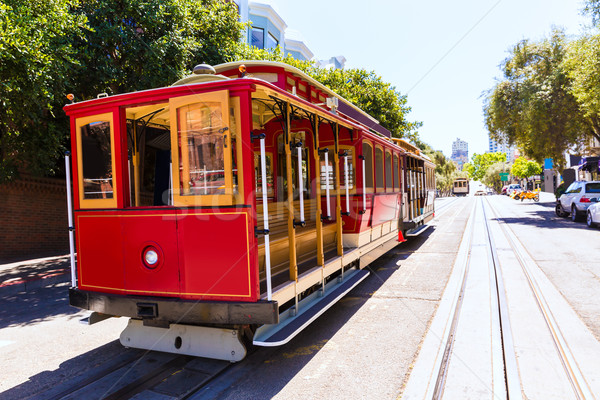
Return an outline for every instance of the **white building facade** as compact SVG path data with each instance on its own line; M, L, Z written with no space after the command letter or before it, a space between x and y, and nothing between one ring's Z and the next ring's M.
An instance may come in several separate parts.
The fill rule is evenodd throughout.
M451 160L455 162L461 170L464 164L468 162L468 142L464 141L457 137L457 140L452 143L452 149Z
M508 162L513 163L517 156L517 152L515 146L509 146L504 143L499 143L491 138L489 138L489 148L488 152L492 153L499 152L506 154L507 160Z
M246 42L250 45L262 49L272 49L279 46L284 55L290 55L295 58L301 60L312 60L315 56L308 47L299 32L287 29L288 27L286 23L270 4L253 2L246 0L232 0L237 5L239 12L241 22L251 22L245 36Z

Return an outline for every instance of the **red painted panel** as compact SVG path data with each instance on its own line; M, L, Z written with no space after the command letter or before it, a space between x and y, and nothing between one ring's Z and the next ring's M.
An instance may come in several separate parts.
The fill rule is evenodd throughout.
M376 226L380 224L394 219L396 216L400 206L400 198L399 194L391 194L387 195L375 195L373 199L373 213L372 226Z
M84 290L118 293L122 293L124 286L124 274L122 263L121 225L120 217L106 213L86 214L76 213L77 262L79 287Z
M371 215L371 203L372 195L367 195L367 204L365 214L360 213L364 207L362 195L350 195L350 215L342 217L343 223L343 233L359 233L364 230L369 229L369 223ZM345 211L345 201L345 196L342 196L342 210Z
M123 262L123 267L125 275L125 288L128 294L143 294L163 296L179 296L179 274L176 215L167 213L156 213L156 211L140 211L124 214L121 218L122 230ZM143 261L143 251L147 246L152 246L158 250L159 259L155 268L146 267Z
M205 300L257 301L258 297L257 283L258 269L257 265L251 262L250 239L251 231L250 216L246 211L230 210L212 210L204 212L199 211L183 213L178 216L178 228L181 274L181 298L197 298Z

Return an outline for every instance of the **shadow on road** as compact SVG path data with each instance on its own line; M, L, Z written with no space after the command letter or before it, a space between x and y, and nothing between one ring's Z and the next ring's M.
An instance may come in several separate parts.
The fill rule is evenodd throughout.
M409 259L413 252L419 249L434 232L435 227L431 227L419 236L411 238L379 258L367 267L371 271L371 275L351 291L287 344L277 348L258 348L241 363L237 365L209 387L202 390L194 399L267 399L276 396L319 352L399 268L396 261ZM278 378L269 379L265 381L266 376Z
M68 284L64 283L54 286L40 288L34 291L17 293L17 294L0 297L0 329L15 326L20 326L33 325L58 316L71 315L77 314L79 310L69 305L68 300Z
M68 392L70 388L83 386L104 376L107 372L115 369L123 365L130 360L139 357L143 357L146 352L141 350L125 348L116 340L100 347L61 363L58 369L51 371L44 371L30 377L27 381L4 392L0 393L0 398L4 400L35 399L46 400L62 398L61 393Z
M519 207L526 207L523 212L524 216L520 217L500 217L494 219L510 224L515 224L532 226L544 229L569 228L590 230L585 222L574 222L569 217L558 217L555 213L556 202L546 202L532 203L529 199L523 202L515 201L515 205Z
M280 347L270 348L257 348L250 352L247 358L226 372L219 380L193 398L261 399L274 397L364 305L372 296L399 268L395 261L409 259L412 253L420 248L436 229L432 227L419 236L412 238L396 247L366 267L371 271L371 275L322 315L288 344ZM30 377L27 381L0 394L1 399L51 399L70 387L83 384L95 376L101 376L105 371L113 369L128 358L144 357L145 351L124 348L117 340L63 362L56 370L43 372ZM79 310L69 306L67 296L67 283L59 286L43 288L33 292L14 295L0 298L0 328L35 324L60 315L75 315ZM265 376L277 376L277 379L269 379L269 386L261 384Z
M26 281L33 279L44 273L63 273L68 272L70 265L69 260L64 257L54 260L44 260L37 263L26 263L14 267L8 266L11 268L5 269L0 264L0 283L6 281L17 278Z

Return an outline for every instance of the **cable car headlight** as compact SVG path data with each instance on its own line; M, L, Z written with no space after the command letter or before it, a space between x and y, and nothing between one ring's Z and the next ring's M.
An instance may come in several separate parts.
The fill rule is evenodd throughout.
M143 254L143 261L146 267L152 269L156 268L159 264L159 251L153 246L149 246L144 249Z

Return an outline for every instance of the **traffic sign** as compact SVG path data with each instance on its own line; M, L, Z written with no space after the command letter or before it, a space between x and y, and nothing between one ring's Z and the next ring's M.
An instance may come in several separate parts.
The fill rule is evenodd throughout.
M501 181L508 181L508 179L509 173L499 173L499 174Z

